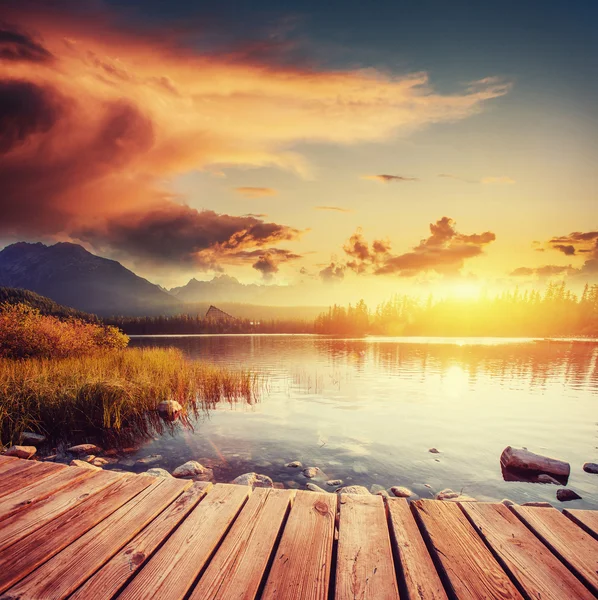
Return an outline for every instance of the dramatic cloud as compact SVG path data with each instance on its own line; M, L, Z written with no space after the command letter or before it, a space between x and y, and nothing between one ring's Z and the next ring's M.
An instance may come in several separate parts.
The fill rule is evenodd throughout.
M345 266L333 261L330 264L319 272L319 276L324 282L329 283L341 281L344 279L345 270Z
M191 209L171 191L175 177L200 169L217 173L232 166L275 167L305 176L311 165L294 149L304 142L342 144L383 141L436 122L454 122L482 111L485 102L508 93L509 85L495 79L483 79L461 92L445 95L433 91L425 72L396 76L370 69L327 71L270 61L261 50L239 53L200 52L201 43L181 45L189 37L165 28L144 26L142 20L128 19L123 25L103 2L57 2L7 1L2 3L3 17L12 24L0 30L0 237L82 239L111 256L146 260L175 269L187 263L212 265L233 254L237 243L244 248L260 248L296 237L296 229L247 217L235 217ZM269 188L253 188L253 196L271 192Z
M264 187L238 187L234 189L238 193L248 198L257 198L267 196L272 196L277 194L277 190L272 188Z
M384 183L389 183L396 182L394 183L419 181L419 179L414 177L408 177L396 175L382 174L378 174L376 175L366 175L362 176L362 179L376 181Z
M344 207L330 206L318 206L314 207L315 210L330 211L335 211L339 212L348 213L355 212L351 209L343 208Z
M50 62L54 59L49 51L27 34L10 28L0 22L0 60L15 61L27 61L39 63Z
M568 256L570 256L575 255L576 251L574 246L573 245L555 244L553 248L560 251L564 254Z
M467 260L481 255L485 247L496 239L495 234L489 231L479 234L466 235L456 232L454 221L446 216L434 223L430 224L430 236L422 241L409 252L399 255L392 254L390 242L377 239L370 245L363 236L360 230L353 234L344 247L344 251L350 258L346 266L357 273L372 272L376 274L396 274L402 276L413 276L423 272L431 271L444 275L457 276Z
M489 177L485 177L480 180L480 183L485 184L511 185L516 183L514 179L506 176L491 176Z
M279 264L300 258L300 256L289 251L281 249L270 249L270 250L260 255L257 261L251 266L260 272L265 280L271 279L275 273L279 272Z

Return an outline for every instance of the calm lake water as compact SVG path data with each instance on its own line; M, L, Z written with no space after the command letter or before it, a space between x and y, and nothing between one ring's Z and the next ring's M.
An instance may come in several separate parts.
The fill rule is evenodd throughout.
M224 404L197 420L193 430L180 430L173 436L167 434L143 447L136 456L158 453L164 457L161 466L170 470L190 459L213 467L216 481L228 482L239 474L251 471L266 474L288 487L303 488L308 480L297 469L286 468L283 464L297 459L307 466L319 466L325 475L311 481L325 488L325 479L342 479L345 484L407 486L422 498L448 487L483 500L548 501L560 505L555 498L557 485L503 481L499 458L507 444L569 461L573 470L568 485L584 498L567 506L598 508L598 476L582 472L583 462L598 462L598 344L499 339L383 338L347 339L302 335L197 336L139 337L132 340L132 346L178 346L189 356L224 365L254 369L267 376L267 387L256 405ZM440 454L428 452L434 446Z

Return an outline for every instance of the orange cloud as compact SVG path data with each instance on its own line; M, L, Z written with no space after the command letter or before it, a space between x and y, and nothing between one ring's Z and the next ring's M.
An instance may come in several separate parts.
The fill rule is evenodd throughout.
M376 175L366 175L362 176L362 179L376 181L383 183L402 182L408 182L419 181L419 179L414 177L408 177L396 175L382 174Z
M238 187L234 188L236 192L246 197L251 198L255 198L267 196L272 196L277 194L277 190L267 187Z

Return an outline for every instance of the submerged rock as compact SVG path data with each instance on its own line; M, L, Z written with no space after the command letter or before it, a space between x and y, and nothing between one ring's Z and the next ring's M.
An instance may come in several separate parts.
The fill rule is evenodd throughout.
M305 484L305 486L309 491L323 493L330 493L325 490L319 486L310 482L309 482Z
M394 486L390 488L390 489L392 493L395 497L406 498L407 498L413 495L412 491L405 487L399 486Z
M71 466L85 468L95 470L101 470L99 466L95 466L87 462L77 459L73 459L69 464Z
M102 449L98 446L94 444L80 444L67 448L67 451L72 454L78 455L82 455L97 454L102 452Z
M177 467L172 473L173 477L193 477L198 475L202 475L206 472L206 468L197 461L189 461Z
M378 494L379 492L386 491L386 488L378 484L372 484L369 489L370 493L373 494Z
M341 486L343 484L343 480L339 479L333 479L326 481L326 485L333 487Z
M160 416L165 420L172 421L176 420L183 410L183 408L179 402L171 400L163 401L158 404L157 409Z
M108 465L112 465L118 463L118 459L114 458L95 457L93 460L89 461L92 465L96 466L101 467Z
M558 477L564 478L568 478L570 474L570 466L567 462L536 454L525 449L518 449L508 446L503 452L500 458L501 466L505 469L509 469L517 471L523 471L535 473L544 473Z
M557 490L556 495L557 499L561 502L563 502L581 499L583 498L573 490L566 488L564 488Z
M234 479L231 483L235 484L244 485L248 485L252 487L271 488L273 487L273 482L271 478L265 475L258 474L254 472L250 472L241 475Z
M159 463L163 459L162 455L156 454L152 454L150 455L137 460L135 464L142 465L151 465Z
M440 453L440 451L434 447L428 450L429 453L438 454Z
M165 478L172 478L172 475L166 470L162 468L159 468L155 467L146 471L144 474L149 476Z
M349 485L351 486L340 487L335 493L342 494L350 494L367 495L371 495L369 490L366 487L358 485Z
M478 501L474 498L454 491L449 488L446 488L438 493L436 496L436 500L454 502L475 502Z
M583 465L583 470L588 473L597 474L598 474L598 463L594 463L588 462Z
M390 497L390 494L384 489L376 492L375 491L375 495L377 495L385 497Z
M321 470L317 467L308 467L304 469L303 468L302 474L307 478L312 478L317 477L317 476L320 471Z
M118 460L118 464L129 468L134 466L135 465L135 461L132 459L125 459L127 458Z
M46 437L43 435L28 431L21 434L21 444L28 446L36 446L41 444L46 441Z
M91 454L89 455L80 456L79 459L85 462L91 463L96 457L97 456Z
M32 457L36 452L35 446L26 446L14 445L4 452L4 456L18 457L16 458L28 459Z
M293 461L288 463L284 466L291 468L302 468L303 466L301 462L299 461Z

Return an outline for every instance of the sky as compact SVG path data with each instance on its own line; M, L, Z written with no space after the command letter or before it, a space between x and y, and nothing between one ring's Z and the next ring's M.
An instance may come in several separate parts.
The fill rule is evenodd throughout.
M394 293L450 293L475 296L480 290L542 285L562 278L575 288L598 279L598 65L597 4L591 0L470 3L425 0L418 2L225 2L58 0L4 0L0 9L0 247L15 241L74 241L103 256L115 259L166 288L225 273L245 282L295 287L297 303L381 300Z

